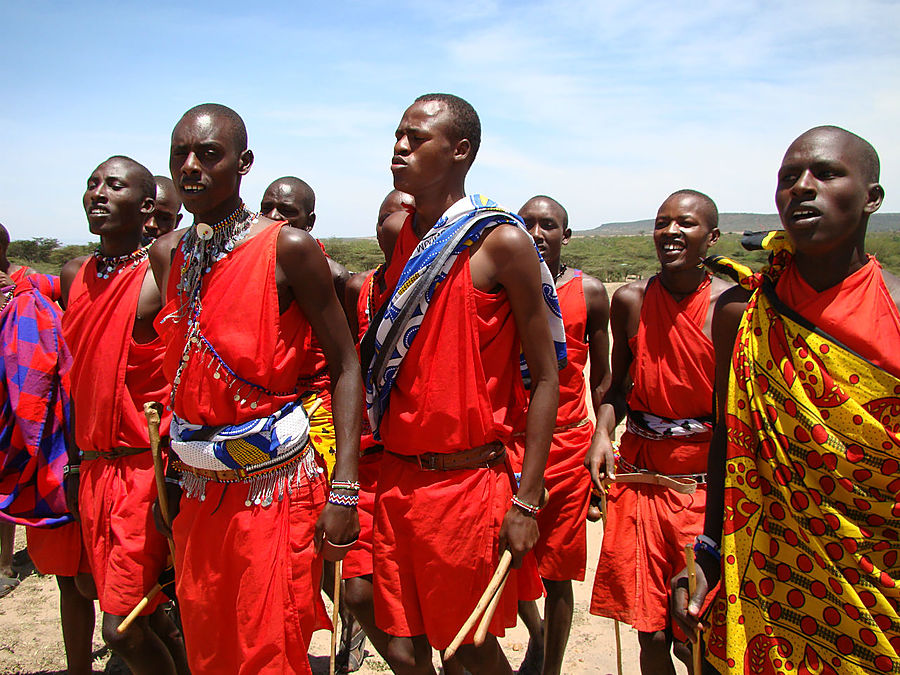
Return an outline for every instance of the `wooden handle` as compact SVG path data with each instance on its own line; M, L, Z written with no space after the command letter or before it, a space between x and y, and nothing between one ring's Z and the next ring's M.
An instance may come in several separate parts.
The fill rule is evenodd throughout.
M495 613L509 576L509 568L507 568L499 586L490 601L479 623L474 636L474 643L477 648L483 645L487 637L489 625Z
M157 582L148 592L118 626L116 630L120 634L124 633L130 626L133 622L162 589L161 585Z
M335 675L337 638L339 632L338 627L339 612L342 569L342 561L336 561L334 564L334 598L332 616L333 629L331 639L330 660L329 671L330 675Z
M150 443L150 447L154 468L154 473L158 494L158 501L161 517L167 528L171 528L165 479L165 472L160 450L160 437L159 433L161 417L163 409L162 403L157 402L145 402L144 407L144 413L148 423L148 432ZM166 539L174 562L176 560L174 542L170 537Z
M474 628L501 584L508 573L512 560L512 553L508 549L503 552L496 570L487 587L470 615L444 653L444 658L448 660L453 657L468 633Z
M688 576L689 602L696 590L697 583L694 552L692 547L689 543L684 548ZM701 650L700 637L699 632L692 646L693 670L693 675L701 675Z

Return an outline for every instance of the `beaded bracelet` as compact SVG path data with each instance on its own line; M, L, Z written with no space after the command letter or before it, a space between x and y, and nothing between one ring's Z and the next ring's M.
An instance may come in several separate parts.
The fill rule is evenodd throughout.
M356 507L359 501L359 495L345 495L337 494L332 491L329 493L328 502L335 505L347 507Z
M693 549L695 553L705 552L718 561L721 561L721 552L717 543L709 537L704 534L697 536Z
M360 488L360 483L357 481L340 481L336 480L332 482L331 489L333 490L337 489L351 491L359 492Z
M533 517L541 510L541 507L530 504L520 499L515 495L513 495L511 500L513 504L521 509L527 515Z

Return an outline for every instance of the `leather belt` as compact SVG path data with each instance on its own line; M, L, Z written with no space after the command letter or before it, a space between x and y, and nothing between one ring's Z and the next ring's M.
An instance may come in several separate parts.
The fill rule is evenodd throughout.
M614 482L619 483L647 484L664 487L683 494L691 494L695 492L698 485L705 485L707 481L707 474L690 474L670 475L647 471L631 473L617 473Z
M141 454L145 452L149 452L150 448L117 447L107 451L81 451L81 457L82 461L101 459L114 459Z
M425 453L418 455L404 455L386 451L391 455L405 461L418 464L419 468L423 470L443 471L492 467L500 462L505 458L506 448L498 441L493 443L453 453Z
M363 450L360 454L360 458L366 457L372 455L383 452L385 447L381 444L377 444Z

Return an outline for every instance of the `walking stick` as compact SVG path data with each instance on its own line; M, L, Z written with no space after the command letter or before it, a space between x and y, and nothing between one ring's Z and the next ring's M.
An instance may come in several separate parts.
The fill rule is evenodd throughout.
M169 514L164 472L160 450L160 439L159 430L162 411L162 404L155 402L146 402L144 406L144 412L148 422L148 430L150 445L150 450L153 462L155 479L158 492L158 501L161 518L167 528L171 526ZM117 627L117 633L124 633L132 623L162 589L161 585L157 582L139 602L136 606ZM175 552L174 543L171 537L167 537L172 565L175 560Z
M444 653L444 658L448 660L453 657L466 636L475 626L494 598L498 593L498 589L505 583L512 560L512 553L507 549L503 553L493 576L473 611L467 619Z
M340 600L340 595L342 571L342 561L339 560L335 562L334 571L334 595L332 616L333 630L332 629L330 656L329 675L335 675L337 638L338 634L338 624Z
M617 671L617 675L623 675L622 654L621 639L619 621L614 618L614 632L616 647ZM607 500L605 484L600 492L602 517L604 529L604 537L606 533L607 513Z
M688 576L689 602L696 590L697 581L696 574L694 552L692 546L689 544L684 547ZM693 671L693 675L701 675L701 653L700 634L698 630L697 639L692 643Z

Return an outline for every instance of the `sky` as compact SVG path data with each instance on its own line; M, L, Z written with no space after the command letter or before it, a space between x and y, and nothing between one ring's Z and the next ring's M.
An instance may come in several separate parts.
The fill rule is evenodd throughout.
M255 210L266 186L277 177L296 174L317 191L316 236L372 236L380 200L391 188L390 162L394 131L406 107L422 92L450 92L469 100L480 114L484 140L466 185L515 211L534 194L548 194L566 205L575 231L606 223L651 218L668 193L687 186L710 194L723 212L774 212L774 179L784 151L795 137L816 124L842 125L869 140L880 153L886 197L881 211L900 211L900 2L864 0L804 2L557 0L549 2L500 2L492 0L312 2L65 2L31 1L0 5L0 139L7 155L0 165L0 219L15 239L52 236L67 244L91 241L81 202L87 177L98 164L115 153L131 156L157 174L167 175L170 132L184 111L201 102L219 102L234 108L246 122L255 162L243 184L242 197Z

